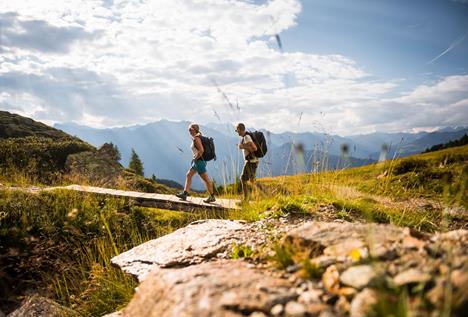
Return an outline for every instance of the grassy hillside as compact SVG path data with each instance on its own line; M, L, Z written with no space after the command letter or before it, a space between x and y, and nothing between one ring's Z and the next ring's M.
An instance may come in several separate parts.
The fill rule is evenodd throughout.
M39 137L48 138L54 140L75 139L73 140L79 141L79 139L71 136L60 130L51 127L26 117L4 111L0 111L0 139L31 137Z
M44 124L22 116L3 111L0 111L0 181L7 182L22 182L44 184L50 184L59 182L65 170L65 164L66 160L69 155L87 151L96 151L94 147L79 139L71 136L60 130L48 126Z
M0 181L9 182L20 182L25 181L29 183L49 184L53 184L61 181L61 177L65 171L65 164L66 160L69 155L87 151L93 151L95 148L81 141L70 138L65 138L56 140L46 137L28 136L28 137L0 139L0 167L1 177Z
M468 228L468 217L466 211L468 207L467 194L468 170L468 145L425 154L415 155L410 157L372 164L356 168L301 175L258 179L258 188L254 192L253 202L244 208L246 214L257 215L267 209L272 214L292 213L313 215L320 218L322 206L332 206L334 211L329 214L332 219L338 218L350 221L366 221L384 223L389 223L429 232L458 228ZM232 186L228 191L237 192Z

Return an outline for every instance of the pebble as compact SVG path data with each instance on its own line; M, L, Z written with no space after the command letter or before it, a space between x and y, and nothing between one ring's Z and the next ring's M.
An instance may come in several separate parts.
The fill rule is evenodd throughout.
M401 286L406 284L415 283L423 283L428 281L431 279L430 275L422 272L417 269L412 268L401 273L394 277L394 281L397 286Z
M340 296L338 300L335 305L335 309L338 313L340 315L344 315L348 313L350 309L350 304L347 299L343 296Z
M285 311L285 316L292 317L300 317L305 316L306 312L306 309L304 305L295 301L291 301L286 304Z
M279 316L283 313L284 309L283 305L282 304L278 304L274 306L273 307L271 310L271 314L274 316Z
M321 290L312 289L307 291L306 291L301 294L298 299L299 302L307 305L313 303L321 302L320 301L320 296L323 295L323 291Z
M300 264L295 264L291 265L286 268L286 272L291 273L293 273L301 269L302 267L302 265Z
M373 305L377 304L377 296L374 290L366 288L354 297L351 303L350 308L350 317L361 317L368 316L371 310Z
M349 268L340 275L340 280L342 283L358 289L360 289L368 285L371 280L376 276L374 269L369 265L358 265Z

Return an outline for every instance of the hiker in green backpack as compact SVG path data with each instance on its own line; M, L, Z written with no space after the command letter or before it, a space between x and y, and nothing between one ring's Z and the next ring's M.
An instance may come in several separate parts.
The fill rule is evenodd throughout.
M189 127L189 132L191 137L193 141L191 147L193 155L191 166L186 175L186 179L185 184L184 191L175 195L180 199L185 201L189 195L190 188L192 183L192 179L195 174L198 173L204 182L209 193L209 197L203 201L206 203L211 203L216 201L214 194L213 188L213 184L209 177L206 167L207 163L203 158L204 148L201 139L202 134L200 131L199 125L195 123L191 123Z
M247 201L249 197L249 191L248 184L249 180L252 184L255 184L256 172L259 162L258 158L253 154L257 151L257 147L251 136L247 132L244 123L238 123L235 130L242 139L239 145L239 149L243 150L244 158L244 165L240 179L244 197L244 201Z

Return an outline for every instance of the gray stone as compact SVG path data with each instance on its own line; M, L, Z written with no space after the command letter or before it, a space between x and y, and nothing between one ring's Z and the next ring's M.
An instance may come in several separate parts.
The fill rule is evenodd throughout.
M431 276L428 274L422 272L418 269L411 268L397 275L393 278L394 283L398 286L401 286L406 284L415 283L424 283L430 280Z
M368 285L371 280L377 275L371 265L358 265L349 268L340 275L340 281L344 284L355 288L360 289Z
M302 317L306 315L307 311L306 312L306 307L302 304L295 301L290 301L292 302L288 302L285 307L285 316L292 317Z
M310 263L315 266L319 268L325 268L333 264L335 264L337 263L339 259L336 257L331 256L321 255L310 260Z
M149 241L138 246L113 258L112 263L120 267L122 270L135 276L141 281L144 279L148 272L156 266L169 268L170 267L180 267L200 263L216 257L220 253L222 253L231 248L233 243L244 243L249 227L246 223L241 221L221 220L204 220L195 222L170 234L154 240Z
M156 267L141 284L133 298L123 312L123 316L128 317L140 316L153 317L159 317L176 316L181 317L195 316L199 317L218 316L238 317L248 315L254 312L270 312L275 305L284 304L297 298L297 294L292 290L286 280L274 277L267 271L251 268L243 261L232 261L223 261L209 262L178 269L165 269Z
M275 316L279 316L283 313L284 309L283 305L282 304L278 304L276 305L272 308L270 314L271 312L271 315Z
M57 317L68 316L73 317L79 315L70 309L66 308L51 300L50 299L34 295L23 302L22 306L13 312L8 315L8 317L41 317L45 316L50 317Z
M373 290L366 288L356 295L352 301L350 307L350 317L364 317L368 316L371 311L373 305L377 304L377 294Z
M336 317L336 313L335 315L330 309L325 309L327 310L323 310L320 314L319 317Z
M340 296L336 303L335 304L335 311L341 316L347 315L349 313L350 309L350 304L348 300L344 296Z
M312 289L302 293L299 297L298 302L302 303L306 305L320 302L320 296L324 295L323 294L323 291L318 289Z

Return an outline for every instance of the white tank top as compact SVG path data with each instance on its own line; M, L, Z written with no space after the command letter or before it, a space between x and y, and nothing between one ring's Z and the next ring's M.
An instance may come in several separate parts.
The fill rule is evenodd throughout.
M197 157L199 152L195 145L195 137L200 136L200 134L197 134L193 139L193 141L191 145L191 149L193 154L193 158L196 158Z

